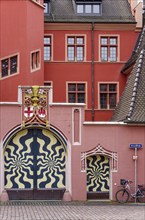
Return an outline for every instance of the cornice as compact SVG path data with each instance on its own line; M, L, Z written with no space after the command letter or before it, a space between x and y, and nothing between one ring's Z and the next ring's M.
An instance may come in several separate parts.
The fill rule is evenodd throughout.
M44 29L45 31L50 30L91 30L92 28L92 23L44 23ZM136 28L136 24L123 24L119 23L121 24L115 23L116 24L100 23L102 24L95 23L94 26L94 30L123 30L121 31L125 30L129 30L127 31L134 30L135 32Z

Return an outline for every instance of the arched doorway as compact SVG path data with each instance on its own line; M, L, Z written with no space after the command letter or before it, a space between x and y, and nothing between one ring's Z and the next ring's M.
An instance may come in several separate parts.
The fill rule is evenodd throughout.
M66 149L64 145L59 138L51 131L47 129L36 127L33 127L25 129L19 131L10 138L5 147L4 152L4 166L5 182L4 186L9 195L9 199L15 200L28 199L51 200L58 199L58 200L62 199L66 186L65 187L66 158Z

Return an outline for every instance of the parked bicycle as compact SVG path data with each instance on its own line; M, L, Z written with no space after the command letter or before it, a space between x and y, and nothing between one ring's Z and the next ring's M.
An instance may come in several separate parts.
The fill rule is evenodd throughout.
M145 187L142 186L144 185L137 185L137 189L135 193L133 194L131 194L130 187L130 183L131 185L132 181L123 179L121 179L121 186L122 188L116 192L115 198L116 196L116 201L120 203L124 203L128 202L130 198L135 199L136 199L137 202L145 203Z

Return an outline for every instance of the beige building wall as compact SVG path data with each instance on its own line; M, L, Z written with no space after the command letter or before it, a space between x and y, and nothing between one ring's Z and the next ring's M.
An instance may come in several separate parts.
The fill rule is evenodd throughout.
M138 30L139 29L142 28L142 12L143 0L129 0L130 6L131 4L132 13L135 17L137 24L136 26Z

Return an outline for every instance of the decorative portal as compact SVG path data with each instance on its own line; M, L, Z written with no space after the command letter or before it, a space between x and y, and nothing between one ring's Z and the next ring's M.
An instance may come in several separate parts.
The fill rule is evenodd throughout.
M111 159L110 164L111 173L112 172L117 172L118 168L118 154L115 152L114 152L107 150L104 148L99 144L95 147L95 148L89 151L81 153L81 170L82 172L86 172L86 164L87 166L86 158L90 156L97 155L102 155L106 156Z
M109 190L109 158L105 156L98 155L95 155L87 157L87 192L108 192Z
M10 140L5 149L4 153L4 157L5 165L4 164L5 172L5 189L49 189L58 189L65 188L65 157L66 153L64 147L56 137L49 130L43 129L31 128L33 129L25 129L20 131ZM37 194L42 192L41 191L37 192Z
M39 124L46 124L44 125L48 126L48 95L49 87L31 86L33 87L22 87L22 123L23 127L27 124L34 124L38 123Z

